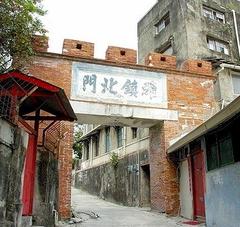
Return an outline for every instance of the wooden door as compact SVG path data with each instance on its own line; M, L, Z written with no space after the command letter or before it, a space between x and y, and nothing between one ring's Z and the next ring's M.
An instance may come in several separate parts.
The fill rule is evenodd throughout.
M192 168L193 188L193 192L194 212L194 216L197 217L205 217L205 195L204 197L205 191L205 170L203 153L202 151L197 153L192 157Z

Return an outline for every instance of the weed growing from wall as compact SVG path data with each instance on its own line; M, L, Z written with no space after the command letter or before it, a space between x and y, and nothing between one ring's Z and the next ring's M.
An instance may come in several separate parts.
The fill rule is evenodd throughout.
M116 169L119 163L119 157L117 153L113 152L111 153L110 154L110 162L113 168Z

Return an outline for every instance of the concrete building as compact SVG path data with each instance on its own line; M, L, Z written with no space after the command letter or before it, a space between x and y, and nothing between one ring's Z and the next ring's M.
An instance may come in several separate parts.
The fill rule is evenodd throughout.
M217 184L213 179L217 174L224 186L224 190L231 191L223 182L224 177L220 171L210 171L206 168L208 148L208 142L206 138L210 132L221 130L219 125L209 126L209 122L213 121L222 124L218 116L222 116L226 117L228 124L234 124L234 119L228 119L228 113L235 104L230 103L240 95L239 87L240 73L240 50L239 46L240 22L240 1L169 1L159 0L153 7L138 23L138 38L139 62L143 62L146 54L150 51L159 53L163 53L176 56L179 66L186 58L203 59L211 62L213 68L214 82L214 94L215 100L219 107L222 111L198 128L182 138L176 138L169 143L173 144L169 149L169 156L174 160L179 172L180 198L180 215L192 219L200 218L207 219L207 226L237 226L237 218L234 214L235 211L239 212L239 203L232 204L231 197L223 195L222 186ZM179 149L171 153L176 145L190 138L203 127L207 128L205 134L200 138L194 138ZM231 215L225 215L227 211L230 205L234 210ZM229 167L229 175L234 175L235 170ZM233 151L227 148L224 151L226 156ZM214 193L218 194L218 200L219 204L215 201ZM211 175L215 175L210 181L208 176ZM230 181L236 178L229 176ZM197 168L201 171L197 175ZM215 205L219 208L215 210Z
M179 170L180 194L180 215L190 218L202 217L206 217L206 222L207 226L212 227L216 226L221 227L229 226L234 227L239 225L239 221L240 203L238 199L240 195L239 185L239 160L240 162L238 137L239 133L239 124L240 96L215 115L185 136L172 143L168 150L169 158L174 161Z
M198 1L194 0L183 0L179 1L167 0L159 0L153 7L138 23L138 62L143 63L146 55L150 52L154 52L173 55L177 56L177 60L179 64L183 61L190 58L195 59L201 59L205 60L210 59L223 59L228 62L239 62L240 48L239 38L240 30L240 2L236 0L218 0L214 1L202 0Z

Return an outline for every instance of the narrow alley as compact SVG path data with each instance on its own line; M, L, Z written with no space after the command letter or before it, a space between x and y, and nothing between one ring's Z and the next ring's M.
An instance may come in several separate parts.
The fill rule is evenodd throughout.
M73 226L80 227L94 227L92 226L101 227L153 227L177 227L182 226L189 227L192 225L184 224L182 222L187 221L179 217L167 217L163 214L153 212L148 208L128 207L115 204L101 199L96 196L91 195L79 189L72 188L72 204L73 214L76 216L71 221L67 223L63 223L59 224L59 227L69 227ZM203 224L201 225L194 225L197 226L206 226Z

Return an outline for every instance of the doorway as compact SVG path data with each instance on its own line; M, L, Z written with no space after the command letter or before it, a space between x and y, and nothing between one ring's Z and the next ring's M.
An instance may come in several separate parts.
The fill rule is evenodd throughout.
M192 171L193 191L193 197L194 213L194 217L197 218L205 218L205 175L204 158L203 153L200 149L200 151L196 153L192 156Z
M140 182L141 182L140 186L141 196L140 206L143 207L150 207L150 175L150 165L148 164L146 165L141 166Z

